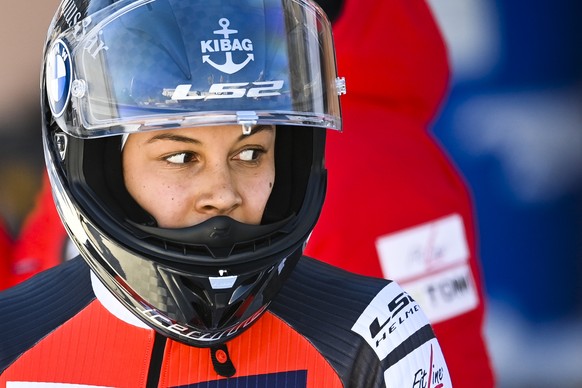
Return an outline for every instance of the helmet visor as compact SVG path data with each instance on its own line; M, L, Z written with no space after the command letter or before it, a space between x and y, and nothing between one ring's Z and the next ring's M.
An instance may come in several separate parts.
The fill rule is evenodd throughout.
M82 20L58 36L47 52L45 75L47 98L53 114L61 128L72 135L87 138L170 127L236 124L250 125L263 124L305 125L341 129L339 98L343 88L337 78L330 23L318 8L304 0L222 0L209 2L205 0L134 0L117 2Z

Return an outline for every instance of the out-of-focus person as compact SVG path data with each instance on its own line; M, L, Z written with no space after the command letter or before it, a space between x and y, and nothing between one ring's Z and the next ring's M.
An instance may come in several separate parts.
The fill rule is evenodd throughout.
M34 207L25 220L22 229L14 245L11 269L11 275L7 285L11 286L17 284L36 274L54 266L76 255L76 249L68 237L54 204L48 176L44 173L40 192L37 196Z
M458 387L493 387L494 377L483 333L485 304L472 199L463 179L446 154L430 133L430 126L446 96L449 84L450 71L445 44L430 9L424 1L392 0L319 0L321 4L333 18L339 71L349 79L349 92L343 102L344 132L341 136L329 135L326 157L330 167L327 200L320 220L309 241L306 253L340 267L366 275L396 279L417 299L433 323L445 354L454 385Z

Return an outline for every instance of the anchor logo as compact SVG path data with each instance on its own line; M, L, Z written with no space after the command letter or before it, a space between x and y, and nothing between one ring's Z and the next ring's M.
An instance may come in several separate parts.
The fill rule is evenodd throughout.
M218 23L222 28L213 32L215 35L223 35L224 39L216 39L201 41L201 49L203 54L202 59L202 63L207 63L216 69L227 74L233 74L243 69L250 61L254 61L253 44L250 39L243 39L242 41L238 39L229 39L229 35L237 34L239 30L229 29L230 21L226 18L221 18ZM215 62L210 59L210 54L205 53L215 53L220 52L225 53L226 61L221 64ZM237 63L233 61L233 51L243 51L248 52L245 60L241 63Z

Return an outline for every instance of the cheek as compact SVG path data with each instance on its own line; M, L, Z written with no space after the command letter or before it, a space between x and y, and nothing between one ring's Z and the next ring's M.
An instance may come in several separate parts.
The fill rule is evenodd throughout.
M153 199L151 210L149 210L150 214L156 219L158 226L168 228L175 228L190 225L187 221L187 216L189 213L188 201L183 198L177 197L174 193L161 191L159 195Z
M188 218L192 211L192 202L189 197L184 194L187 190L183 190L178 187L168 188L161 187L159 189L151 191L152 195L148 197L148 208L146 209L156 220L160 227L174 228L186 226L191 224Z
M269 171L269 173L258 176L253 180L252 184L247 186L246 194L247 200L254 212L256 212L256 218L261 219L264 209L273 189L274 179L274 171Z
M186 190L179 185L168 182L163 177L159 177L149 172L146 179L140 179L140 176L135 175L126 180L126 185L129 192L139 205L147 212L155 218L159 226L164 227L171 227L180 221L180 217L185 213L184 209L187 205Z
M184 186L184 181L183 177L172 174L159 167L159 163L151 163L150 159L143 157L137 148L128 143L124 152L123 167L125 185L129 193L143 209L156 219L159 226L166 227L182 226L184 216L189 205L188 198L188 192Z
M265 206L271 194L273 188L274 180L274 176L267 179L264 179L261 183L261 192L258 196L263 204L263 208Z

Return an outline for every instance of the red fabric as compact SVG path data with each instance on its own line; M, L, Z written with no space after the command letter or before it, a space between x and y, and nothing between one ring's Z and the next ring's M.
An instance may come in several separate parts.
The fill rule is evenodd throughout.
M475 309L434 325L451 373L453 385L457 387L493 387L494 379L482 332L484 309L480 267L477 255L474 214L470 196L462 178L428 132L428 128L445 96L449 78L447 54L441 35L425 2L420 0L345 0L345 8L334 26L339 75L347 78L347 95L343 96L344 134L329 133L326 158L329 174L328 192L321 218L307 246L306 254L351 271L377 277L383 276L375 244L378 237L453 214L459 214L463 220L470 256L470 267L481 301Z
M109 314L99 302L94 301L83 311L49 334L16 360L0 375L0 386L5 387L9 381L30 381L61 384L75 384L108 387L146 387L154 344L154 331L134 327ZM309 341L271 313L265 313L248 331L229 342L228 347L231 359L236 368L236 373L233 378L256 377L285 372L305 371L307 388L336 388L342 385L337 374L324 357ZM161 365L159 387L198 386L226 386L225 379L216 373L210 360L210 349L194 347L168 340Z
M268 311L243 334L228 342L228 347L231 359L237 370L235 377L261 375L303 370L307 372L307 388L316 388L323 387L330 388L343 386L337 374L327 361L312 344L283 321ZM210 351L206 348L196 348L171 341L166 349L165 357L168 361L161 373L164 378L164 386L171 386L175 387L193 385L197 382L202 387L204 382L221 378L214 371L210 362ZM188 360L188 365L195 365L196 369L183 367L184 360Z
M11 282L11 275L10 266L12 258L12 254L13 244L11 237L8 232L2 220L0 220L0 291L10 286Z
M72 384L117 387L145 387L147 371L153 348L154 331L136 328L110 315L99 302L94 301L82 312L49 334L7 368L0 377L0 386L5 387L8 381L25 381L61 384ZM130 348L134 351L123 351Z
M44 174L41 191L37 197L35 207L26 219L20 234L15 244L12 262L10 286L16 284L27 279L35 274L62 262L65 255L65 250L68 240L66 232L60 220L53 200L48 176Z

